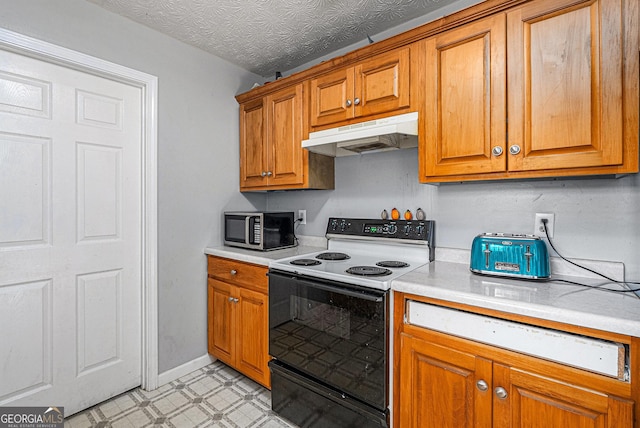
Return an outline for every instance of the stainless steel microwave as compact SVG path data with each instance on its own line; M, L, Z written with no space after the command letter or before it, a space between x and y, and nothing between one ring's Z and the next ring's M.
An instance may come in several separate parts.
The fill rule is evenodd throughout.
M294 212L224 212L224 244L230 246L234 246L264 251L286 248L296 246L296 241L294 231Z

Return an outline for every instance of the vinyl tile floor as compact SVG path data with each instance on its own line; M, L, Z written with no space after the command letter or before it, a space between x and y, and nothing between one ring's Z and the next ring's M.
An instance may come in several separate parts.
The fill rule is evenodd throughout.
M296 428L272 412L270 391L220 362L216 362L152 391L145 391L139 388L127 392L70 417L65 420L65 428L106 427L120 428L165 427L187 428L204 427L265 428Z

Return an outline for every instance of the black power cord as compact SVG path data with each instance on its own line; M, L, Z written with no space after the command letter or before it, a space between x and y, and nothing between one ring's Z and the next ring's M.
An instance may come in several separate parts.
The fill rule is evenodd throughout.
M567 280L559 279L550 279L554 281L566 283L574 285L579 285L585 287L598 289L606 291L621 293L635 293L640 291L640 288L633 288L628 284L640 285L640 282L630 281L618 281L592 269L581 265L566 258L558 252L551 239L547 227L547 219L542 219L543 228L548 241L551 247L561 259L579 268L586 270L609 281L627 288L624 290L620 290L602 289L602 285L598 286L589 285ZM640 298L637 294L636 297Z

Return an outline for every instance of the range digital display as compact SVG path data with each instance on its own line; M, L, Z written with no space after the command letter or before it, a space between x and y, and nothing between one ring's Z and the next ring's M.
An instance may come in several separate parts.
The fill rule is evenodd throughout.
M374 234L378 235L383 234L387 234L389 231L389 226L385 224L377 224L367 223L369 224L364 224L364 232L368 234Z

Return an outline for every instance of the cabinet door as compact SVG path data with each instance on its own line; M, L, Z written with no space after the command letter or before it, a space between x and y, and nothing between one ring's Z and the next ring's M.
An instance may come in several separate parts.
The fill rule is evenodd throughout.
M492 365L491 361L466 353L402 334L401 341L399 403L394 407L399 414L399 426L421 428L476 428L491 427L492 373ZM481 380L486 383L486 388L477 384Z
M266 387L270 388L270 374L267 364L269 360L268 349L268 295L240 288L239 293L239 300L236 306L238 313L237 337L238 341L237 350L237 365L238 369Z
M269 155L268 182L270 186L302 184L304 179L304 170L303 157L304 149L300 146L303 138L303 93L302 84L281 90L271 95L266 98L267 116L268 120L267 127L267 139L269 146Z
M509 121L508 130L510 150L518 153L509 155L509 170L516 171L619 165L623 160L623 126L624 118L622 109L623 41L621 0L596 0L579 3L574 0L537 0L507 13L508 43L508 89Z
M410 106L410 47L379 55L359 63L354 67L355 91L353 100L354 116L359 117L399 110Z
M506 171L506 156L504 152L506 143L506 63L505 16L501 14L454 29L426 40L426 68L424 137L420 160L422 176L427 177L499 172Z
M502 398L494 396L494 428L518 427L540 428L559 427L608 428L633 426L633 403L629 401L533 374L496 363L494 367L494 388L503 387L507 395Z
M348 68L338 70L321 76L311 80L310 89L310 119L312 127L324 125L348 120L353 117L354 113L353 105L354 81L353 68Z
M265 132L266 122L264 105L262 100L254 102L240 105L240 189L259 186L263 186L267 184L268 158L268 152Z
M232 365L234 364L234 353L235 339L237 332L234 328L235 321L233 306L232 286L220 281L208 279L209 301L209 341L208 348L210 353L225 363Z

